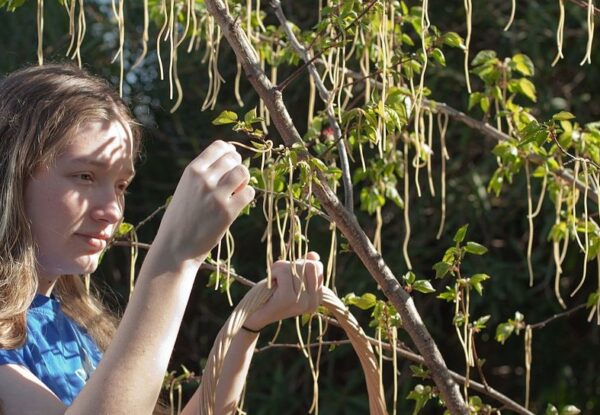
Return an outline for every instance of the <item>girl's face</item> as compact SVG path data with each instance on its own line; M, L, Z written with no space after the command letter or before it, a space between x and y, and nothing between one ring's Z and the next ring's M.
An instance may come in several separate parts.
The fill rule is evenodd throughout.
M120 121L86 122L65 146L53 165L38 168L28 182L25 189L25 207L37 248L39 286L38 293L49 295L56 279L62 274L89 274L97 268L99 256L123 215L125 189L134 177L133 156L133 140L128 126Z

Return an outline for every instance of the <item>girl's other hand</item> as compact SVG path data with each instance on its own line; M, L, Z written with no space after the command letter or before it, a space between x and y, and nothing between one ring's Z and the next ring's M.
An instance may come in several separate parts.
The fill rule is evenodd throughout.
M234 146L218 139L208 147L187 166L179 181L175 192L162 220L156 238L173 258L178 261L195 260L201 261L221 239L228 228L242 210L254 197L254 189L247 185L250 177L248 170L242 163L241 157Z
M319 255L315 252L309 252L305 260L298 260L293 264L288 261L276 261L272 267L272 278L274 291L272 297L259 309L247 318L244 326L252 330L258 331L267 325L277 321L307 313L315 312L319 304L323 282L323 265L320 261ZM296 276L292 272L292 265L296 270Z

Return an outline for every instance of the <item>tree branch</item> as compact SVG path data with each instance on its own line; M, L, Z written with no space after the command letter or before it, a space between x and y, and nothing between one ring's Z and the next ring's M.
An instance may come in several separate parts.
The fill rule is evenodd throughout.
M575 4L582 8L586 9L587 11L588 7L588 3L586 1L582 0L569 0L570 2ZM594 15L599 14L600 14L600 9L596 7L594 7Z
M560 318L568 316L573 313L581 309L586 307L587 303L582 303L569 310L554 315L540 322L528 325L533 329L536 329L543 328L548 324L553 321Z
M446 104L427 100L423 102L430 107L435 112L443 113L482 133L484 135L494 139L499 142L509 140L509 136L486 123L476 120L457 110L451 107ZM566 169L559 168L552 171L553 174L574 185L582 192L586 192L586 185L574 177L570 171ZM544 164L544 159L539 155L530 153L523 156L528 160L535 164L540 165ZM596 191L588 187L587 191L589 199L597 204L599 199Z
M423 104L431 109L433 112L445 114L452 118L481 133L485 136L500 142L511 139L508 135L486 123L475 119L458 110L455 109L444 103L423 99ZM574 185L582 192L586 192L586 185L574 177L571 170L559 168L552 171L552 173L569 183ZM526 159L535 164L540 165L544 164L544 159L539 155L530 153L523 155ZM599 199L598 193L592 188L588 188L587 192L589 200L597 204ZM346 69L346 75L354 79L364 80L365 78L362 74ZM381 84L373 79L369 81L376 87L381 88Z
M484 384L469 379L469 388L489 397L502 404L508 409L522 415L534 415L532 412L498 391ZM396 346L396 351L399 356L418 364L425 364L424 360L421 356L403 348ZM256 349L255 352L259 353L269 349L278 347L302 350L302 346L298 344L286 344L268 343L267 345ZM350 340L336 340L334 341L323 341L319 343L309 344L304 345L304 347L313 347L335 345L342 345L351 344ZM380 343L379 340L372 337L366 336L370 343L375 347L382 345L383 349L391 351L392 347L389 343L383 342ZM452 378L463 385L466 381L466 378L456 372L450 371ZM322 316L331 324L340 327L335 320L326 316Z
M377 282L386 296L394 306L401 316L404 327L423 356L441 395L451 414L468 414L467 407L457 385L451 376L442 356L422 320L414 304L413 300L403 288L360 226L355 216L342 205L332 190L327 186L326 181L321 175L322 180L315 186L314 191L325 210L335 222L371 275ZM221 0L207 0L206 4L209 12L215 19L243 67L247 77L269 110L273 122L288 147L301 142L301 137L296 129L284 104L281 93L272 84L264 72L260 69L258 57L242 29L229 14ZM299 157L307 159L311 156L305 151L299 151Z
M349 162L344 142L342 139L342 133L334 111L331 93L327 89L313 62L315 58L311 58L307 50L298 40L292 31L287 19L284 14L279 0L271 0L271 7L273 8L281 26L295 51L305 63L311 76L313 79L320 96L325 105L329 122L333 130L335 143L337 141L337 147L340 159L340 164L342 172L342 179L345 197L344 202L345 207L351 212L353 212L354 203L353 192L353 188L351 179Z
M479 383L470 379L468 387L493 399L501 403L509 409L523 415L534 415L528 410L488 385ZM402 357L419 364L427 364L422 356L404 348L396 346L397 353ZM301 345L295 344L280 344L268 343L268 345L255 350L255 354L276 347L285 347L289 348L302 349ZM256 283L230 270L228 274L241 284L252 288ZM586 304L582 304L566 312L555 315L543 322L531 325L533 329L540 324L539 328L551 321L562 316L574 312ZM146 250L150 248L151 244L128 241L117 241L112 245L117 246L130 246L134 245L138 247ZM351 344L350 340L338 340L334 341L321 341L320 346ZM449 371L451 377L459 383L463 384L467 381L465 377L453 371ZM329 316L321 315L329 324L337 327L341 327L335 319ZM203 263L200 268L215 271L217 270L217 266L211 264ZM366 336L369 341L373 346L378 347L380 343L379 340L372 337ZM390 351L392 347L389 343L381 342L383 348ZM317 347L319 343L315 344L308 344L304 347ZM220 267L220 272L227 273L226 267Z

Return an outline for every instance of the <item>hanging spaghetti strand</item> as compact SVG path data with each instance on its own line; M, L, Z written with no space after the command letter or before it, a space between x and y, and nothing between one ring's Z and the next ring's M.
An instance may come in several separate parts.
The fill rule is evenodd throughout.
M124 0L118 0L118 7L114 0L112 0L112 7L113 13L117 22L119 34L119 48L112 60L111 63L115 62L117 58L120 58L119 77L119 94L122 98L123 94L124 68L124 45L125 25L123 7L124 9Z
M591 58L592 48L594 33L594 7L593 0L588 0L587 15L587 20L588 38L586 50L586 53L583 59L580 63L580 65L584 65L586 62L591 65Z
M436 239L440 239L444 228L446 213L446 161L449 160L449 155L447 151L445 139L448 125L449 117L448 115L439 113L437 118L438 128L440 132L440 139L441 171L441 215L440 224L436 235Z
M137 59L132 68L134 69L142 63L144 59L147 54L149 36L148 32L149 22L149 10L148 0L143 0L144 16L143 30L142 41L142 53Z
M78 66L80 67L82 66L81 55L81 48L86 31L86 20L85 15L84 0L79 0L79 4L78 27L78 33L76 47L74 54L71 58L76 57L78 62Z
M504 31L508 31L514 21L515 14L516 10L516 0L512 0L511 14L509 20L507 24L504 28Z
M472 26L472 0L464 0L464 4L466 16L467 33L465 41L465 49L464 64L465 78L468 92L471 93L471 87L469 73L469 51L471 38Z
M37 52L38 64L43 65L44 58L43 53L43 30L44 22L43 15L44 5L43 0L37 0L37 38L38 36Z
M161 81L164 79L164 70L162 62L161 53L161 47L160 47L162 36L166 29L169 21L166 3L166 0L161 0L160 10L163 15L164 22L160 29L156 39L156 44L157 56L159 67L159 72Z
M527 189L527 215L529 231L528 233L527 256L527 262L529 277L529 286L532 287L534 283L534 276L532 262L532 251L534 235L533 213L531 183L530 170L529 166L529 162L527 159L525 162L525 170Z
M566 310L566 306L564 302L560 293L560 277L562 273L562 262L560 252L559 241L553 241L553 256L555 264L555 274L554 289L555 295L560 305ZM555 226L560 225L560 218L562 206L562 196L563 190L562 186L559 186L558 194L556 198L555 205ZM565 236L565 245L568 244L568 236Z
M556 33L557 49L557 54L553 61L551 65L554 67L559 60L564 58L562 51L563 43L564 30L565 16L565 11L564 0L559 0L559 8L560 12L558 25Z
M573 291L570 296L573 297L582 287L586 279L587 273L587 265L590 246L589 241L589 226L588 205L587 201L589 184L589 176L587 162L583 162L583 173L585 182L584 199L583 201L584 205L584 219L585 223L584 232L584 251L583 270L581 280L577 287ZM574 231L577 232L577 229Z
M70 56L71 50L75 44L76 35L75 26L75 10L76 0L70 0L70 5L68 0L64 0L64 6L66 10L67 14L69 18L69 31L70 41L69 46L66 53L66 56Z
M409 256L408 251L408 244L410 239L411 229L410 225L409 208L409 195L410 197L409 188L409 160L408 155L409 147L407 142L405 140L404 147L404 211L405 235L403 242L402 249L404 259L408 269L411 270L412 266Z
M525 408L529 409L530 392L531 374L532 352L532 329L530 325L527 325L526 327L524 339L525 345L525 362L526 374L525 404Z

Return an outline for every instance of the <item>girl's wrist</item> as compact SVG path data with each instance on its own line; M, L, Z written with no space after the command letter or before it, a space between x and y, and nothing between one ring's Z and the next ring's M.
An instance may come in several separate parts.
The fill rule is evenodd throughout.
M245 325L242 325L241 329L247 332L252 334L259 335L262 329L256 329L250 328Z
M247 318L242 327L244 329L250 332L256 333L260 333L270 322L264 320L261 316L260 311L254 313Z

